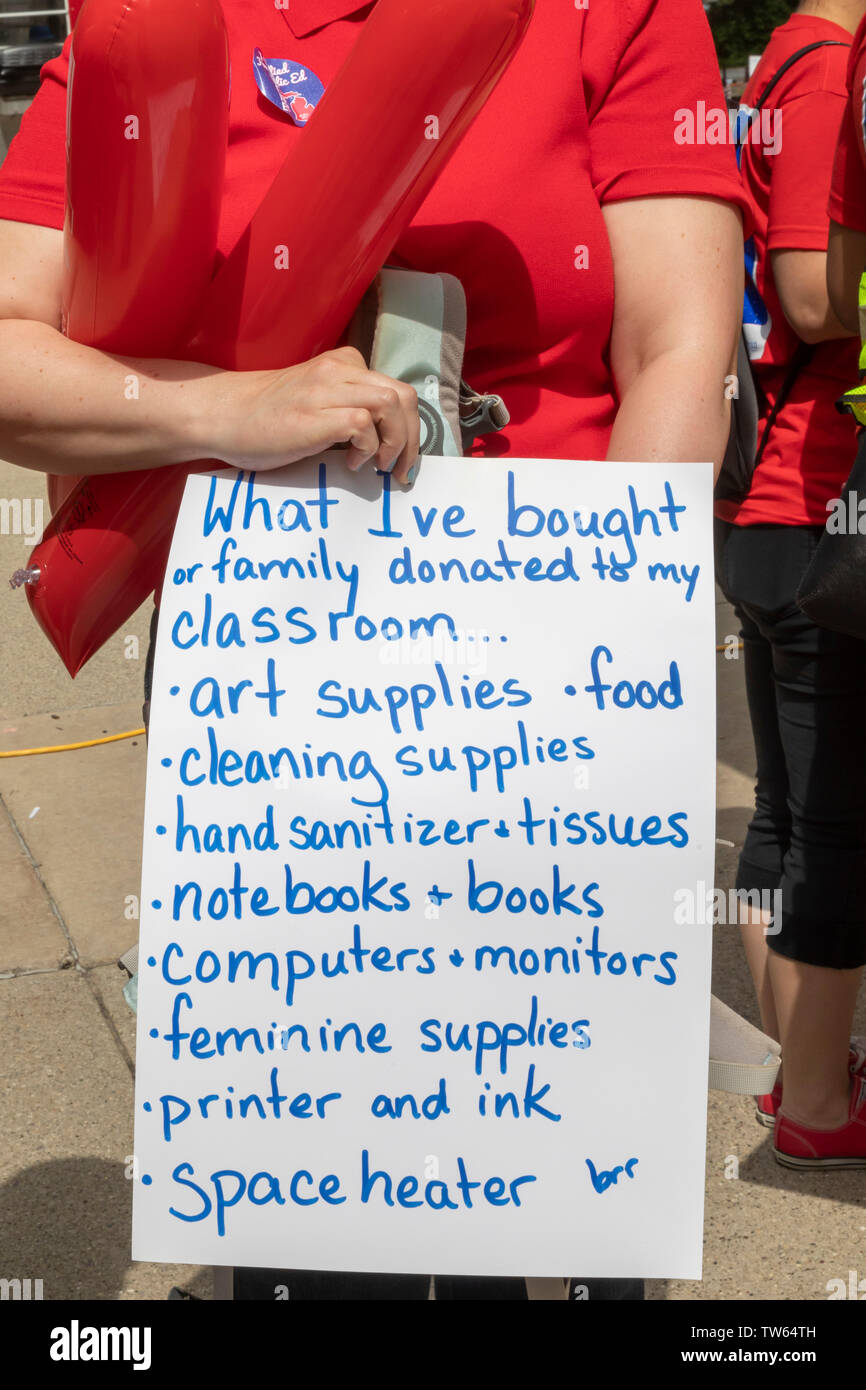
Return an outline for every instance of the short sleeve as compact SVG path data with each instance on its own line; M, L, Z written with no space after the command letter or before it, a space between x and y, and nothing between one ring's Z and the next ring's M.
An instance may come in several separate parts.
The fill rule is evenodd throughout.
M58 228L63 227L65 208L66 153L66 114L69 50L71 39L67 39L61 54L42 68L40 88L22 119L20 130L13 140L0 170L0 218Z
M839 131L846 104L845 97L835 92L819 89L786 103L780 111L781 121L777 152L767 157L773 161L768 220L767 246L769 250L790 249L827 251L829 220L826 210L825 192L828 188Z
M706 195L733 202L749 215L731 140L711 145L705 138L712 117L720 130L729 125L718 63L709 26L700 0L618 0L611 4L593 3L588 7L584 45L584 78L590 124L591 169L594 188L600 204L653 195ZM677 141L678 113L691 112L699 126L696 140Z
M864 132L862 112L863 100L864 60L866 56L866 18L855 36L848 72L849 97L841 124L833 171L828 207L828 214L834 221L853 230L866 234L866 151L864 147Z

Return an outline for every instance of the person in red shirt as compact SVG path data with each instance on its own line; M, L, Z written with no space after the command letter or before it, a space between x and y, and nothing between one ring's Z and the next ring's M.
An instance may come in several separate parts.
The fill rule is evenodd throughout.
M848 99L840 130L828 203L830 222L827 273L828 292L834 312L851 332L860 335L859 300L860 280L866 266L866 111L863 106L866 80L866 17L856 32L850 52L847 75Z
M468 336L464 373L478 391L501 393L512 416L509 427L475 442L480 455L721 462L730 428L725 383L735 357L742 287L742 191L731 146L676 139L675 111L726 110L716 59L701 0L595 0L588 6L539 2L517 55L392 253L389 263L458 276L467 294ZM14 463L56 473L118 472L210 457L254 469L275 468L335 444L351 443L349 466L372 460L402 482L410 477L418 441L417 409L404 387L397 396L347 348L282 371L235 373L194 364L120 359L66 340L59 331L64 195L64 121L69 51L44 69L42 86L0 173L0 454ZM252 50L311 69L327 90L373 6L352 0L293 0L286 8L265 0L224 0L233 69L229 146L218 252L224 257L233 248L302 128L257 93ZM353 1285L349 1297L426 1297L426 1284L396 1294L369 1278ZM335 1276L310 1276L290 1297L335 1297ZM132 368L143 382L134 416L123 399L123 380ZM469 1296L521 1297L504 1289Z
M852 421L836 412L835 401L853 382L858 353L850 322L835 313L827 294L828 220L825 209L838 133L847 102L846 74L852 34L866 11L866 0L803 0L790 20L775 31L743 98L752 107L787 59L810 47L782 76L769 101L778 137L771 145L749 141L743 148L741 168L756 227L747 258L747 330L755 378L767 396L762 429L804 344L813 347L766 437L766 445L744 501L717 503L717 569L720 583L742 623L747 691L758 764L755 809L740 858L737 889L775 893L776 911L746 910L742 933L766 1031L782 1042L784 1084L758 1102L758 1118L773 1127L776 1160L790 1167L866 1166L866 1080L849 1072L863 1069L864 1054L850 1044L850 1029L866 951L866 748L860 735L866 686L866 643L819 628L796 605L796 591L823 532L829 499L839 494L852 465Z
M747 245L747 330L753 373L766 398L764 420L774 406L798 346L804 342L814 348L769 434L748 495L741 501L717 501L716 516L737 525L824 526L827 497L836 496L850 469L851 423L835 410L835 400L849 384L857 350L848 328L838 322L828 304L825 279L828 226L823 194L828 187L840 123L847 98L846 73L852 32L833 15L864 10L859 0L818 5L806 0L786 24L777 29L746 89L742 105L747 112L788 58L812 44L823 44L796 62L781 78L763 115L763 130L770 142L750 136L743 145L740 170L751 203L753 234Z

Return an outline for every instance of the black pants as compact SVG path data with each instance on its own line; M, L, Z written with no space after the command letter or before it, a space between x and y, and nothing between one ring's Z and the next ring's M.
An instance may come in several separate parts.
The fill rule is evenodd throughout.
M780 891L782 912L774 919L767 945L777 953L802 963L842 969L866 964L866 642L815 626L798 607L794 596L824 528L762 525L743 528L716 522L717 579L725 595L733 605L741 625L747 694L757 757L755 808L740 858L737 889Z

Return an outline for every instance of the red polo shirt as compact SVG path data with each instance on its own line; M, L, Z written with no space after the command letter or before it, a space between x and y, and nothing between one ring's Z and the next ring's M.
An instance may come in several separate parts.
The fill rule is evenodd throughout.
M866 235L866 17L856 32L850 52L847 76L849 98L842 123L836 155L828 208L829 216L837 223Z
M717 61L700 0L594 0L584 9L567 0L538 0L526 37L510 67L388 260L392 263L456 274L467 292L469 329L465 376L478 389L500 392L513 418L503 436L491 436L475 446L481 454L605 458L616 408L608 358L614 291L611 254L601 209L608 202L653 195L705 195L743 203L731 147L675 141L676 110L724 109ZM223 257L237 241L293 143L305 132L258 94L253 74L253 49L258 45L267 58L298 60L329 86L372 7L347 0L293 0L283 9L270 0L224 0L233 71L229 147L219 246ZM67 53L44 68L43 84L0 171L0 217L61 228L63 222L65 94Z
M765 109L779 123L769 145L747 142L742 155L743 182L751 200L754 232L751 266L754 317L764 321L753 328L757 345L751 367L773 407L800 340L786 319L773 280L771 252L784 249L827 252L829 226L826 205L838 133L846 102L845 78L851 34L837 24L817 16L795 15L776 30L744 94L743 105L754 103L787 58L812 43L831 42L799 60L780 80ZM856 444L851 418L837 413L834 402L856 379L858 344L850 338L818 343L807 367L800 372L772 430L748 495L741 503L717 502L716 514L735 524L824 525L827 499L837 496L850 471Z

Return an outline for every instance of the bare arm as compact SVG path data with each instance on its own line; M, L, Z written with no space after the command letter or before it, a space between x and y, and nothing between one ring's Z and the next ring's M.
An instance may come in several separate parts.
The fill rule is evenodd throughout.
M603 208L613 254L615 273L615 305L611 344L611 363L620 404L608 455L614 460L712 461L719 471L730 431L730 404L725 394L725 377L733 372L742 313L743 251L741 218L737 210L713 198L663 198L629 200Z
M772 273L783 311L788 322L800 338L809 344L848 337L855 331L837 317L828 295L827 276L827 253L815 251L783 250L771 251Z
M71 342L60 333L62 237L61 231L0 220L0 456L31 469L66 474L130 471L212 458L258 469L279 467L338 444L348 443L347 466L354 468L371 459L377 467L390 468L395 459L394 477L403 482L417 455L419 431L416 398L413 389L367 369L360 354L347 347L283 371L225 372L203 364L115 356Z
M830 304L839 321L853 334L859 333L859 285L861 276L866 266L866 234L845 227L831 220L827 261L826 285Z

